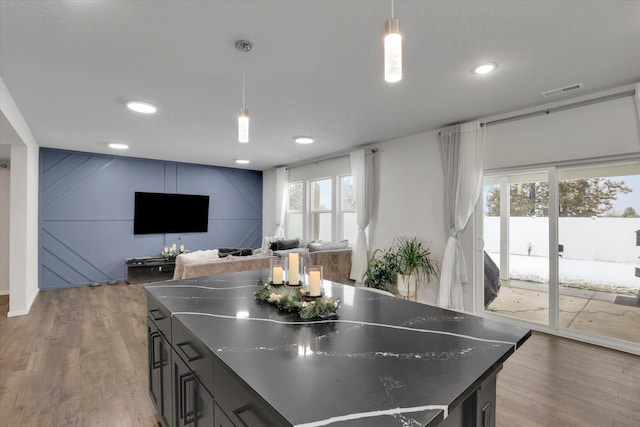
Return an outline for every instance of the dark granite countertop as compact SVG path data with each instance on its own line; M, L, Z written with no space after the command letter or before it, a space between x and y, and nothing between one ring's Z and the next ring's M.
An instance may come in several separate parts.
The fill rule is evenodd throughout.
M424 426L437 424L474 391L479 385L499 368L506 358L530 336L530 330L466 314L393 298L353 287L324 281L325 296L339 297L341 304L335 319L302 321L296 315L280 312L268 303L256 300L254 293L268 274L263 270L152 284L146 286L146 291L171 311L174 320L182 323L251 388L294 426L351 425L384 426Z

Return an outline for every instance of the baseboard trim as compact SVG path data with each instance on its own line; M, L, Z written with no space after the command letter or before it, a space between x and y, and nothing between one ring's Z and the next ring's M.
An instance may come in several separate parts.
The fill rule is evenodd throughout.
M26 315L28 314L39 293L39 289L37 289L36 292L31 300L27 306L27 308L23 310L18 310L10 311L7 313L7 317L13 317L17 316Z

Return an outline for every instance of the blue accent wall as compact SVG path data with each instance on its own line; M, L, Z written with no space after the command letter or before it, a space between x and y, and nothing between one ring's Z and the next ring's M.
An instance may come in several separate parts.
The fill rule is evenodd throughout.
M40 153L39 222L40 267L39 286L41 290L78 286L95 281L123 280L125 276L125 258L132 257L159 255L165 245L182 244L190 251L225 247L260 248L262 237L262 172L238 169L123 157L41 148ZM135 191L210 195L208 233L133 235L134 195ZM159 212L159 215L173 215L179 218L181 212Z

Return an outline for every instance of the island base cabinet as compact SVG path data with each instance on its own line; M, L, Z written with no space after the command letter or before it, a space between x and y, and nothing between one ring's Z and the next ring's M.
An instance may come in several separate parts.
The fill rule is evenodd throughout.
M173 397L174 419L176 427L211 427L215 426L215 419L214 400L210 393L205 389L197 378L177 354L173 350L173 386L174 384Z
M502 368L500 367L496 373L487 379L477 388L475 392L450 413L448 417L441 422L437 427L495 427L495 407L497 374Z
M149 396L155 408L157 416L163 427L173 427L172 413L171 384L171 362L170 358L172 352L169 343L151 320L147 318L148 334L148 368Z
M216 398L216 403L226 416L229 424L220 424L224 427L231 426L243 427L247 426L252 427L285 427L291 425L272 409L253 392L248 389L244 384L231 373L218 361L214 359L214 394Z

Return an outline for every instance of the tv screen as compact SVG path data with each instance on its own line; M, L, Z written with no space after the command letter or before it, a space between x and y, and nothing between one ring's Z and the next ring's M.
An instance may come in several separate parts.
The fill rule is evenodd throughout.
M208 232L209 195L172 194L163 193L135 192L134 225L134 234L153 234L176 233Z

